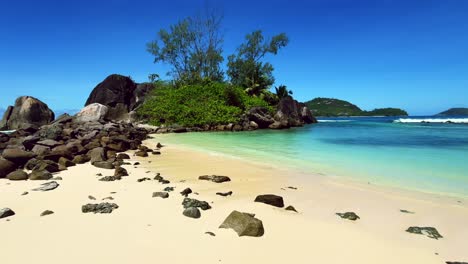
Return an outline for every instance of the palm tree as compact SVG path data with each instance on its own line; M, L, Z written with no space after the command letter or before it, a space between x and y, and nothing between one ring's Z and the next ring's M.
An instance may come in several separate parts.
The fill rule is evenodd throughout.
M275 87L276 93L276 94L280 100L281 99L285 97L289 96L293 94L293 92L289 90L288 92L287 86L283 85L279 85L281 86Z

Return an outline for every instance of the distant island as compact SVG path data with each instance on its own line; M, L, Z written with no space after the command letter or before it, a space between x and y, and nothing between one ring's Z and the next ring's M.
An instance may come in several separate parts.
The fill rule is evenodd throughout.
M331 98L319 98L321 97L305 102L309 109L311 109L314 115L317 116L335 117L336 116L408 116L408 113L404 110L396 108L381 108L375 109L371 111L367 111L363 110L357 106L347 101Z
M468 116L468 108L453 108L449 109L436 115L437 116Z

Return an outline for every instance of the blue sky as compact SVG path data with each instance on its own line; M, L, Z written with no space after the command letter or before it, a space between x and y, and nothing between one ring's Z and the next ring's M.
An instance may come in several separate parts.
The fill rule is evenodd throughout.
M334 97L351 101L364 109L389 106L404 108L414 115L433 114L451 107L468 107L468 0L361 1L357 0L263 1L212 1L213 5L224 10L225 55L232 54L248 32L261 28L267 36L286 31L291 43L277 56L268 58L274 65L277 84L284 84L293 90L296 98L303 101L318 97ZM24 1L18 0L0 2L0 93L0 108L5 108L21 95L32 95L44 101L54 110L77 109L82 107L92 89L109 74L116 73L132 76L137 82L146 81L149 73L163 74L168 71L167 66L153 64L153 59L145 49L145 44L153 39L160 28L165 28L183 18L194 14L204 6L205 0L140 1L136 0L98 1Z

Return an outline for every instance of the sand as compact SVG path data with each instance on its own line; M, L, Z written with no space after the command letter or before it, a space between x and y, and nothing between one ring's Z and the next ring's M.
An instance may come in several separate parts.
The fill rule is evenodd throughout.
M312 175L305 177L294 172L188 149L180 146L172 145L162 148L162 154L138 159L132 157L132 163L138 161L142 164L136 168L131 165L124 166L131 175L115 182L101 182L96 174L113 175L113 170L98 169L88 164L78 165L56 175L63 178L58 188L48 192L35 192L30 190L40 185L41 181L14 182L0 179L0 208L10 207L17 215L0 220L0 263L101 263L264 263L444 263L448 261L468 261L468 201L445 196L412 192ZM264 223L265 235L259 238L238 237L234 230L217 228L232 210L253 213ZM202 212L200 220L183 217L182 196L178 193L187 187L199 194L190 197L210 202L213 209ZM82 214L81 209L82 204L98 202L111 195L120 207L110 214ZM253 202L257 195L269 193L281 195L287 205L293 205L300 213ZM409 226L434 226L445 237L438 240L405 232ZM216 183L198 180L198 176L206 174L228 175L232 182ZM136 182L141 177L154 177L157 171L172 183L165 186L155 181ZM163 190L167 186L177 187L168 199L152 198L152 192ZM355 211L362 219L355 222L339 218L335 212ZM221 197L214 193L233 191L233 196ZM56 213L40 217L41 212L48 209ZM414 210L414 214L401 213L399 209ZM147 145L154 146L158 139L156 135ZM206 231L215 232L215 237L205 234ZM94 196L97 200L89 200L88 195ZM30 194L21 196L25 190Z

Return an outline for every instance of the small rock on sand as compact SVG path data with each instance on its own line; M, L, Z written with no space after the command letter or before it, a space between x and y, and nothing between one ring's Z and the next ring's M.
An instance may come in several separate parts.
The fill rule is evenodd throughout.
M192 194L192 190L189 188L184 189L182 192L180 192L181 195L187 197L191 192Z
M194 218L197 219L201 217L201 213L199 209L195 207L188 207L183 211L183 215L190 218Z
M227 192L223 192L225 193L221 192L217 192L216 195L223 196L225 197L228 196L232 195L234 193L231 191Z
M46 216L49 215L54 214L54 212L50 210L46 210L44 211L40 214L41 218L42 216Z
M443 238L443 236L439 233L437 229L433 227L420 227L412 226L414 227L410 227L405 231L414 234L418 234L425 235L430 238L436 239Z
M414 214L415 212L410 211L402 209L400 209L400 211L401 213Z
M283 197L271 194L266 194L264 195L260 195L256 197L255 202L265 203L266 204L281 208L284 207Z
M212 232L208 232L210 231L204 233L214 237L215 235L216 237L216 234Z
M31 190L36 191L48 191L56 189L59 185L57 182L53 181L50 181L52 182L48 182L43 184L39 187Z
M290 205L286 207L285 210L297 212L297 210L292 206Z
M231 180L230 178L226 176L212 175L202 175L204 176L199 176L199 180L204 180L211 181L216 183L220 183L232 181Z
M8 208L2 208L4 209L0 209L0 219L3 218L9 217L15 215L15 213L12 209Z
M337 213L335 214L341 217L341 218L351 220L351 221L355 221L361 218L358 215L353 212L346 212L344 213Z
M264 233L264 229L262 221L256 218L254 214L246 213L237 211L233 211L224 221L219 228L230 228L234 230L239 236L244 236L261 237Z
M98 213L105 214L112 213L112 211L120 207L116 204L114 203L110 203L104 202L106 203L92 204L88 203L88 204L82 206L82 212L85 213Z
M88 198L88 199L92 200L96 200L97 199L93 196L89 195Z
M201 201L194 199L188 198L184 198L182 205L185 207L183 208L197 207L203 209L201 210L206 210L211 209L211 206L205 201Z
M153 197L157 197L165 199L169 197L169 193L167 192L153 192L152 198Z

